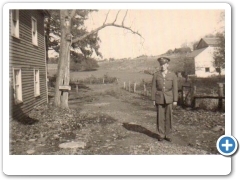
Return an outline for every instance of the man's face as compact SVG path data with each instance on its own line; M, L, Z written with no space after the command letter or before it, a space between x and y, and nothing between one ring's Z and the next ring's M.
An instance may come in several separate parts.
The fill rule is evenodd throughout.
M170 64L166 63L162 65L160 65L161 71L164 71L168 69L168 65Z

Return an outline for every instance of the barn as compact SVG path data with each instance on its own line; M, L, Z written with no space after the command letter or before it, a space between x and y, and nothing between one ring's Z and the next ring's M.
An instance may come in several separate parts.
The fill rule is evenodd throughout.
M225 73L224 69L220 69L215 67L214 65L214 61L213 54L215 49L218 45L218 39L216 38L202 38L199 42L195 50L188 54L185 60L184 67L185 74L189 75L193 75L197 77L209 77L215 75L219 75L219 71L221 71L221 75L224 75Z
M47 81L46 56L46 50L44 28L44 18L49 15L48 11L38 10L14 10L9 10L9 16L10 20L9 27L9 78L10 104L10 119L20 119L28 117L28 113L31 111L34 106L40 105L48 102L47 85Z

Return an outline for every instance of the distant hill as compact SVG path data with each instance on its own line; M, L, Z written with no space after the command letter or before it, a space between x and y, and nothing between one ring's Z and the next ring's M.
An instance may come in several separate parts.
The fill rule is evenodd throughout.
M140 57L129 60L116 60L109 62L103 62L99 63L100 69L106 69L120 71L126 71L139 72L143 72L147 70L150 71L155 71L159 69L159 64L157 60L159 57L164 56L170 58L171 61L170 62L169 69L174 72L183 72L184 64L184 60L185 54L174 54L170 55L166 55L152 56Z
M149 56L140 57L132 59L125 59L110 61L106 61L98 62L99 67L97 71L108 71L106 70L115 71L119 71L136 72L147 73L151 72L156 72L159 68L159 64L157 60L159 57L164 56L170 58L170 62L169 69L175 73L184 71L184 59L186 55L187 54L182 54L178 53L178 54L167 55ZM48 71L49 75L52 75L56 73L57 69L57 64L48 64Z

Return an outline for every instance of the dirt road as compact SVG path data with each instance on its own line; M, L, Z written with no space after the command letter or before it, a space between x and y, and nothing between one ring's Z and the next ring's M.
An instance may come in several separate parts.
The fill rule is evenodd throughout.
M184 109L179 107L174 111L173 134L173 138L172 142L163 141L157 142L156 125L156 110L151 101L146 97L140 95L127 92L116 85L91 85L79 90L79 93L71 92L69 103L70 111L61 111L56 112L47 106L37 109L32 113L32 117L38 121L36 123L26 124L15 121L11 121L11 143L10 154L83 154L114 155L127 154L131 155L138 154L152 154L156 155L175 154L218 154L215 145L217 140L224 132L224 114L219 112L212 112L200 110L193 111L190 109Z

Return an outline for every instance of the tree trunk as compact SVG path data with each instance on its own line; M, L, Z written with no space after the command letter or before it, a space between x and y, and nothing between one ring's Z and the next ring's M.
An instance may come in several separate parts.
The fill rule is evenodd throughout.
M71 18L69 17L68 10L60 10L61 30L61 34L60 51L58 65L58 69L56 82L55 91L55 97L54 102L55 106L60 107L65 109L68 108L68 91L63 91L59 90L59 86L69 86L70 76L69 72L70 60L70 56L71 36Z

